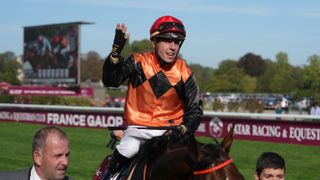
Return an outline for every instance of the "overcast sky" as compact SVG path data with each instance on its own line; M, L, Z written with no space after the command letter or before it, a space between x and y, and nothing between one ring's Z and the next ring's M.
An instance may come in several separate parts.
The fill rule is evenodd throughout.
M149 38L149 30L154 20L163 15L172 15L184 21L187 33L187 38L181 50L183 57L190 63L195 63L216 68L221 61L227 59L237 60L245 54L251 52L274 61L277 53L281 51L288 54L290 64L300 66L307 64L308 57L314 54L320 55L320 0L280 0L276 1L264 0L174 0L68 0L1 0L0 5L0 53L7 51L12 51L17 55L21 55L23 50L23 27L47 24L72 22L79 21L94 22L94 25L82 25L81 30L81 53L86 53L90 51L96 51L104 58L110 50L114 35L114 30L117 23L122 22L127 23L131 41Z

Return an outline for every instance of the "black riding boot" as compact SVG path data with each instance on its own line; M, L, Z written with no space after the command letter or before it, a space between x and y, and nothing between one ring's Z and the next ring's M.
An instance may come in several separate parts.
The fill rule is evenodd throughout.
M119 171L122 166L127 162L128 162L129 158L126 157L120 154L117 149L115 149L112 156L111 161L110 159L109 165L107 171L104 176L103 180L108 180L118 171Z

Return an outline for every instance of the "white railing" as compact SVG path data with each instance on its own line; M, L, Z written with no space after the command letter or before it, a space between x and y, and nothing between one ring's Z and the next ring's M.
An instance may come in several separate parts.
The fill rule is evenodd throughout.
M277 119L297 121L320 121L320 116L313 116L306 114L286 114L264 113L256 113L234 112L220 112L208 111L204 111L204 116L211 116L230 117L239 118L262 119ZM77 111L104 112L123 112L124 110L123 108L111 107L97 107L81 106L77 106L55 105L48 105L26 104L14 104L0 103L0 109L3 108L11 108L27 109L50 110L60 110Z

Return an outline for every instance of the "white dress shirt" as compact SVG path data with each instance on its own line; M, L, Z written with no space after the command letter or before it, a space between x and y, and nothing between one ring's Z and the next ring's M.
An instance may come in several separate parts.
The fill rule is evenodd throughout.
M31 170L30 176L30 180L41 180L41 178L40 178L35 170L35 169L34 165Z

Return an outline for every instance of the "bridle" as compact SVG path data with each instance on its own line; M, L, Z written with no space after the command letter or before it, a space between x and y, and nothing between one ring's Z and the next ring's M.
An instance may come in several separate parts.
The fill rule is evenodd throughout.
M201 175L211 173L222 168L223 168L233 162L233 160L231 159L229 159L224 162L215 166L215 165L209 168L201 170L194 171L193 174L194 175Z

